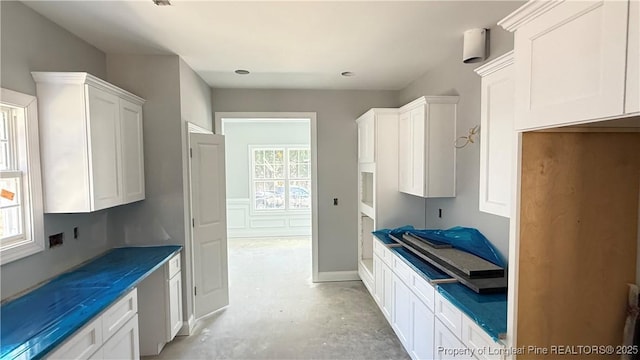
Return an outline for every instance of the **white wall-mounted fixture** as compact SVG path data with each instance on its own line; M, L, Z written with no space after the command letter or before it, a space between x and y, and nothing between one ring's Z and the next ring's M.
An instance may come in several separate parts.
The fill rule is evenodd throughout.
M486 37L487 29L481 28L476 28L464 31L463 54L463 63L474 63L484 61L486 58Z

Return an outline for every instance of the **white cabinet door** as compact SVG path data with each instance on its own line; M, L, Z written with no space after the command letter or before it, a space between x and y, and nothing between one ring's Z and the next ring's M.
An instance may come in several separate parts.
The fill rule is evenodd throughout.
M168 282L169 298L168 306L169 304L169 311L168 315L169 325L168 327L169 331L167 341L171 341L176 335L183 325L183 320L182 313L183 315L182 302L182 293L181 272L177 272Z
M514 39L516 96L516 128L520 130L540 128L576 123L623 114L625 91L625 68L626 62L628 1L567 1L560 4L518 28Z
M467 351L467 349L464 345L437 317L434 323L434 354L433 358L438 360L445 359L474 359L471 350Z
M514 120L514 94L515 84L513 78L513 54L509 53L476 70L482 77L481 84L481 120L480 143L480 174L479 207L480 211L506 217L510 217L511 201L511 183L512 143L514 136L513 124Z
M418 196L424 196L425 190L425 122L425 110L424 105L419 105L418 107L401 113L399 119L399 157L398 161L399 171L399 191Z
M399 114L398 127L398 166L399 174L398 181L399 191L407 193L412 193L412 173L413 167L412 152L413 146L412 142L414 138L411 126L411 121L410 112L403 112Z
M393 294L393 303L392 326L400 340L408 351L411 347L411 328L412 324L411 311L411 293L408 287L397 277L393 276L392 288Z
M144 166L143 137L143 129L142 106L120 98L120 112L121 126L122 148L123 170L124 203L128 203L145 199Z
M373 294L374 296L374 300L382 310L383 304L382 300L384 296L384 273L382 268L383 264L382 260L380 258L377 254L374 254L373 262L374 268L374 284L373 288L375 290Z
M92 187L92 194L93 210L98 210L121 204L123 199L121 165L121 133L119 117L120 109L119 100L117 96L87 85L89 141L90 176Z
M627 65L625 113L631 113L640 112L640 0L631 0L629 6L629 23L628 38L627 61Z
M103 345L102 350L104 359L125 360L136 360L140 358L138 332L138 316L136 315L131 319L110 339Z
M381 306L381 310L389 322L392 322L393 300L393 281L394 275L390 267L383 262L381 267L383 274L383 280L382 284L383 286L383 294Z
M413 360L420 359L429 360L434 358L434 314L423 302L414 295L411 296L411 317L412 321L411 340L411 349L410 353Z
M371 111L364 114L362 117L357 120L358 128L358 155L359 163L371 163L375 162L375 114Z
M455 197L455 152L454 143L456 135L456 104L459 98L455 96L429 96L419 98L400 108L398 140L398 185L398 191L421 197Z

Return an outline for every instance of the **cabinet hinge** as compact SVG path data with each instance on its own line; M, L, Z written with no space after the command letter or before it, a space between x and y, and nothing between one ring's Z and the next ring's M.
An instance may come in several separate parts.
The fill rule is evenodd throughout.
M194 296L197 296L197 287L194 287Z
M190 158L194 157L193 156L193 149L192 148L188 149L190 150Z

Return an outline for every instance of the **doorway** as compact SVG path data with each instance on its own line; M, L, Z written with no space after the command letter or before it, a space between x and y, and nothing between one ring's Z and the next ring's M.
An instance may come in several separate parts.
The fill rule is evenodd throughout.
M226 136L227 156L226 166L227 186L227 203L228 235L231 243L236 238L239 246L245 248L252 243L265 245L269 243L278 246L296 243L298 248L304 240L310 241L311 275L312 281L316 282L318 277L317 244L317 168L316 113L215 113L215 133Z

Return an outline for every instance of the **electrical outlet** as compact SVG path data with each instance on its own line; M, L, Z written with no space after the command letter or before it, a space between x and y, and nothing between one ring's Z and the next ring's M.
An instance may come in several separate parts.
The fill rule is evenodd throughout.
M52 248L56 246L59 246L63 244L64 233L60 233L58 234L50 235L49 238L49 247Z
M338 198L334 198L333 200L333 204L334 206L338 206Z

